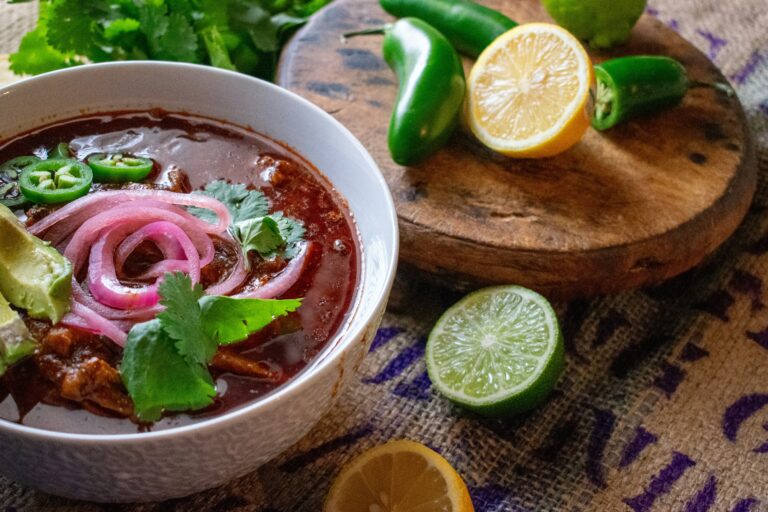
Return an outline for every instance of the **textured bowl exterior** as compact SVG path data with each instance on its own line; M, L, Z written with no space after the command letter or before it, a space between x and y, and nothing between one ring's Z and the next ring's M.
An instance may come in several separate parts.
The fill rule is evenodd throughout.
M147 62L130 62L87 66L46 74L0 89L0 141L54 121L94 112L153 108L194 113L250 127L290 146L320 169L348 202L362 238L362 274L353 311L347 324L322 354L292 381L255 403L222 416L193 425L158 432L123 435L84 435L57 433L0 421L0 472L17 481L60 496L102 502L156 501L184 496L220 485L250 472L288 448L310 430L356 375L383 315L395 271L398 243L397 222L391 196L375 163L357 140L333 118L299 97L266 82L230 72L186 64Z

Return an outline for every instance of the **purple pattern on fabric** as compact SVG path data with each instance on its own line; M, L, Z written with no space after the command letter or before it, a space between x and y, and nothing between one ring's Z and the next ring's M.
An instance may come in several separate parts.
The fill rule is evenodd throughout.
M339 449L353 444L362 438L366 437L374 431L372 425L365 425L357 430L356 430L321 444L309 450L290 459L279 466L281 470L287 473L293 473L307 466L322 457Z
M688 342L684 347L679 357L679 360L685 362L694 362L709 356L709 352L702 348L692 342Z
M675 31L679 31L679 24L678 20L672 19L671 18L667 24L671 29Z
M739 501L735 506L731 512L751 512L753 506L759 503L757 499L753 498L746 498Z
M669 492L675 484L689 468L695 466L696 463L685 454L678 452L673 452L673 457L671 462L656 475L652 479L650 483L643 493L633 498L625 498L623 501L636 512L648 512L659 497Z
M616 421L616 416L612 411L593 408L595 419L595 423L589 439L587 449L586 472L588 479L595 485L601 488L605 488L606 486L603 469L603 459L606 446L614 430Z
M717 57L723 47L727 45L727 41L721 38L716 36L710 32L699 29L695 31L700 35L706 39L709 44L709 49L707 53L710 59L714 61Z
M510 494L510 490L496 484L490 484L482 487L470 487L469 490L474 507L479 511L488 512L493 512L500 508L504 504L506 497Z
M426 340L422 338L412 345L405 348L393 359L376 375L370 378L362 379L365 384L380 384L391 380L400 375L406 369L423 356L425 351L425 344Z
M587 358L582 355L579 351L575 341L578 337L582 326L586 320L590 304L587 301L579 300L570 303L561 323L561 328L566 352L570 355L577 361L582 363L587 362Z
M710 314L725 322L729 321L728 312L729 308L734 304L735 300L727 290L720 290L711 295L702 303L696 305L695 307L700 310Z
M611 309L600 321L597 327L595 338L592 343L592 348L597 348L603 346L613 335L619 328L631 326L629 322L623 314L615 310Z
M629 372L641 364L645 359L659 348L670 341L672 339L667 335L654 335L649 336L637 343L632 344L623 349L615 358L610 367L611 373L618 378L626 378Z
M767 440L764 444L754 449L753 451L757 453L768 453L768 442ZM762 426L765 431L768 431L768 423L767 423Z
M738 85L742 85L747 82L749 78L753 75L765 58L757 49L750 56L745 65L738 71L731 76L731 79Z
M653 385L664 392L669 399L671 397L685 378L686 373L682 368L664 361L662 368L662 374L656 377L653 382Z
M768 394L750 394L742 397L728 407L724 414L722 425L723 432L726 438L732 442L736 441L737 435L741 424L768 404Z
M640 425L635 430L635 436L626 446L623 452L619 465L620 468L625 468L634 462L639 457L643 450L652 444L656 443L658 439L656 435L650 432Z
M476 512L532 512L532 510L522 505L512 494L512 490L494 483L479 487L469 487L468 489Z
M425 371L410 383L404 382L398 383L393 390L393 394L404 398L408 398L416 400L428 400L430 396L431 381L426 371Z
M538 458L546 462L551 462L555 461L564 448L573 440L577 432L578 422L572 419L568 420L554 427L533 454Z
M747 337L758 343L761 346L766 349L768 349L768 328L764 329L765 330L755 332L749 331L746 333Z
M660 13L660 11L659 10L649 6L646 9L646 13L650 15L651 16L657 17Z
M698 494L691 499L686 505L685 512L708 512L714 503L717 496L717 479L713 474Z
M383 327L378 329L370 348L370 353L374 352L386 344L394 338L399 334L403 332L402 328L395 326L391 327Z
M752 310L758 310L764 307L762 300L762 280L758 277L748 272L736 270L734 273L730 281L729 286L738 293L748 295L752 300Z

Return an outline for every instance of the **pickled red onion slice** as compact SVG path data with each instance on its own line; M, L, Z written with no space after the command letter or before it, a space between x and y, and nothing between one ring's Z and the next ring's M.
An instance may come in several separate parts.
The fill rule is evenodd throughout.
M88 287L94 298L102 304L119 309L144 309L153 306L159 302L158 287L161 276L152 285L133 287L125 286L118 279L114 261L116 247L132 229L131 223L125 223L106 230L104 236L98 240L91 249L88 270ZM200 262L197 250L184 231L170 222L161 221L148 224L139 230L149 238L163 238L175 240L181 248L186 259L186 270L194 284L200 281Z
M154 190L98 192L73 202L54 212L31 227L31 232L62 248L64 255L73 263L73 289L71 311L62 319L62 323L107 337L120 346L124 345L128 331L136 323L152 319L164 308L159 303L158 286L166 272L180 271L188 274L194 283L200 282L202 269L215 258L215 248L211 237L216 236L228 243L237 244L227 231L231 218L226 206L217 200L206 196ZM239 293L236 297L259 298L273 298L288 292L298 281L305 269L315 244L306 243L282 271L262 286ZM154 243L162 254L163 259L153 264L138 276L132 276L133 284L124 284L126 261L145 240ZM228 295L240 288L248 275L240 246L236 249L237 259L228 276L204 291L210 295ZM189 213L184 206L193 206L210 210L216 214L217 222L209 223ZM85 282L80 284L77 280L88 262Z
M239 298L254 298L269 299L283 295L291 289L297 282L303 273L308 262L310 253L314 250L314 243L310 242L306 242L301 245L298 253L279 274L263 285L252 290L246 291L233 296Z

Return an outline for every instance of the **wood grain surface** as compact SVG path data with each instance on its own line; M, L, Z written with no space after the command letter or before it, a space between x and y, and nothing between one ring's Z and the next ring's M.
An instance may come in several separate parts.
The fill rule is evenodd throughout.
M379 164L392 191L400 219L402 260L462 288L491 283L516 283L535 288L555 298L585 297L658 282L693 267L722 243L738 226L749 206L756 184L756 159L739 99L708 89L692 89L681 106L658 115L625 124L605 134L590 130L580 144L563 154L546 160L512 160L493 153L460 129L445 148L419 167L403 168L391 161L386 144L388 121L397 91L396 79L381 57L381 37L361 37L343 41L340 34L393 21L374 0L337 0L297 33L283 53L277 82L316 103L340 120L361 140ZM656 20L644 15L626 46L606 53L590 53L595 62L622 55L661 53L683 61L692 79L704 81L723 80L722 75L700 51ZM518 22L551 21L536 0L486 0L484 4L501 10ZM472 61L464 61L468 72Z

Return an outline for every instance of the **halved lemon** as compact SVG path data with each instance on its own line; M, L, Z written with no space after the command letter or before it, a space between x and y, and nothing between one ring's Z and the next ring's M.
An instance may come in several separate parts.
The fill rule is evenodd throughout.
M406 440L390 442L369 450L348 464L336 479L325 502L324 512L474 512L473 506L466 486L462 479L444 458L424 445Z
M483 144L504 155L525 158L540 158L552 156L566 150L579 141L590 125L591 113L590 91L594 83L593 65L582 44L566 30L558 26L545 23L532 23L519 26L501 35L480 55L471 72L468 84L467 107L469 124L473 133Z

